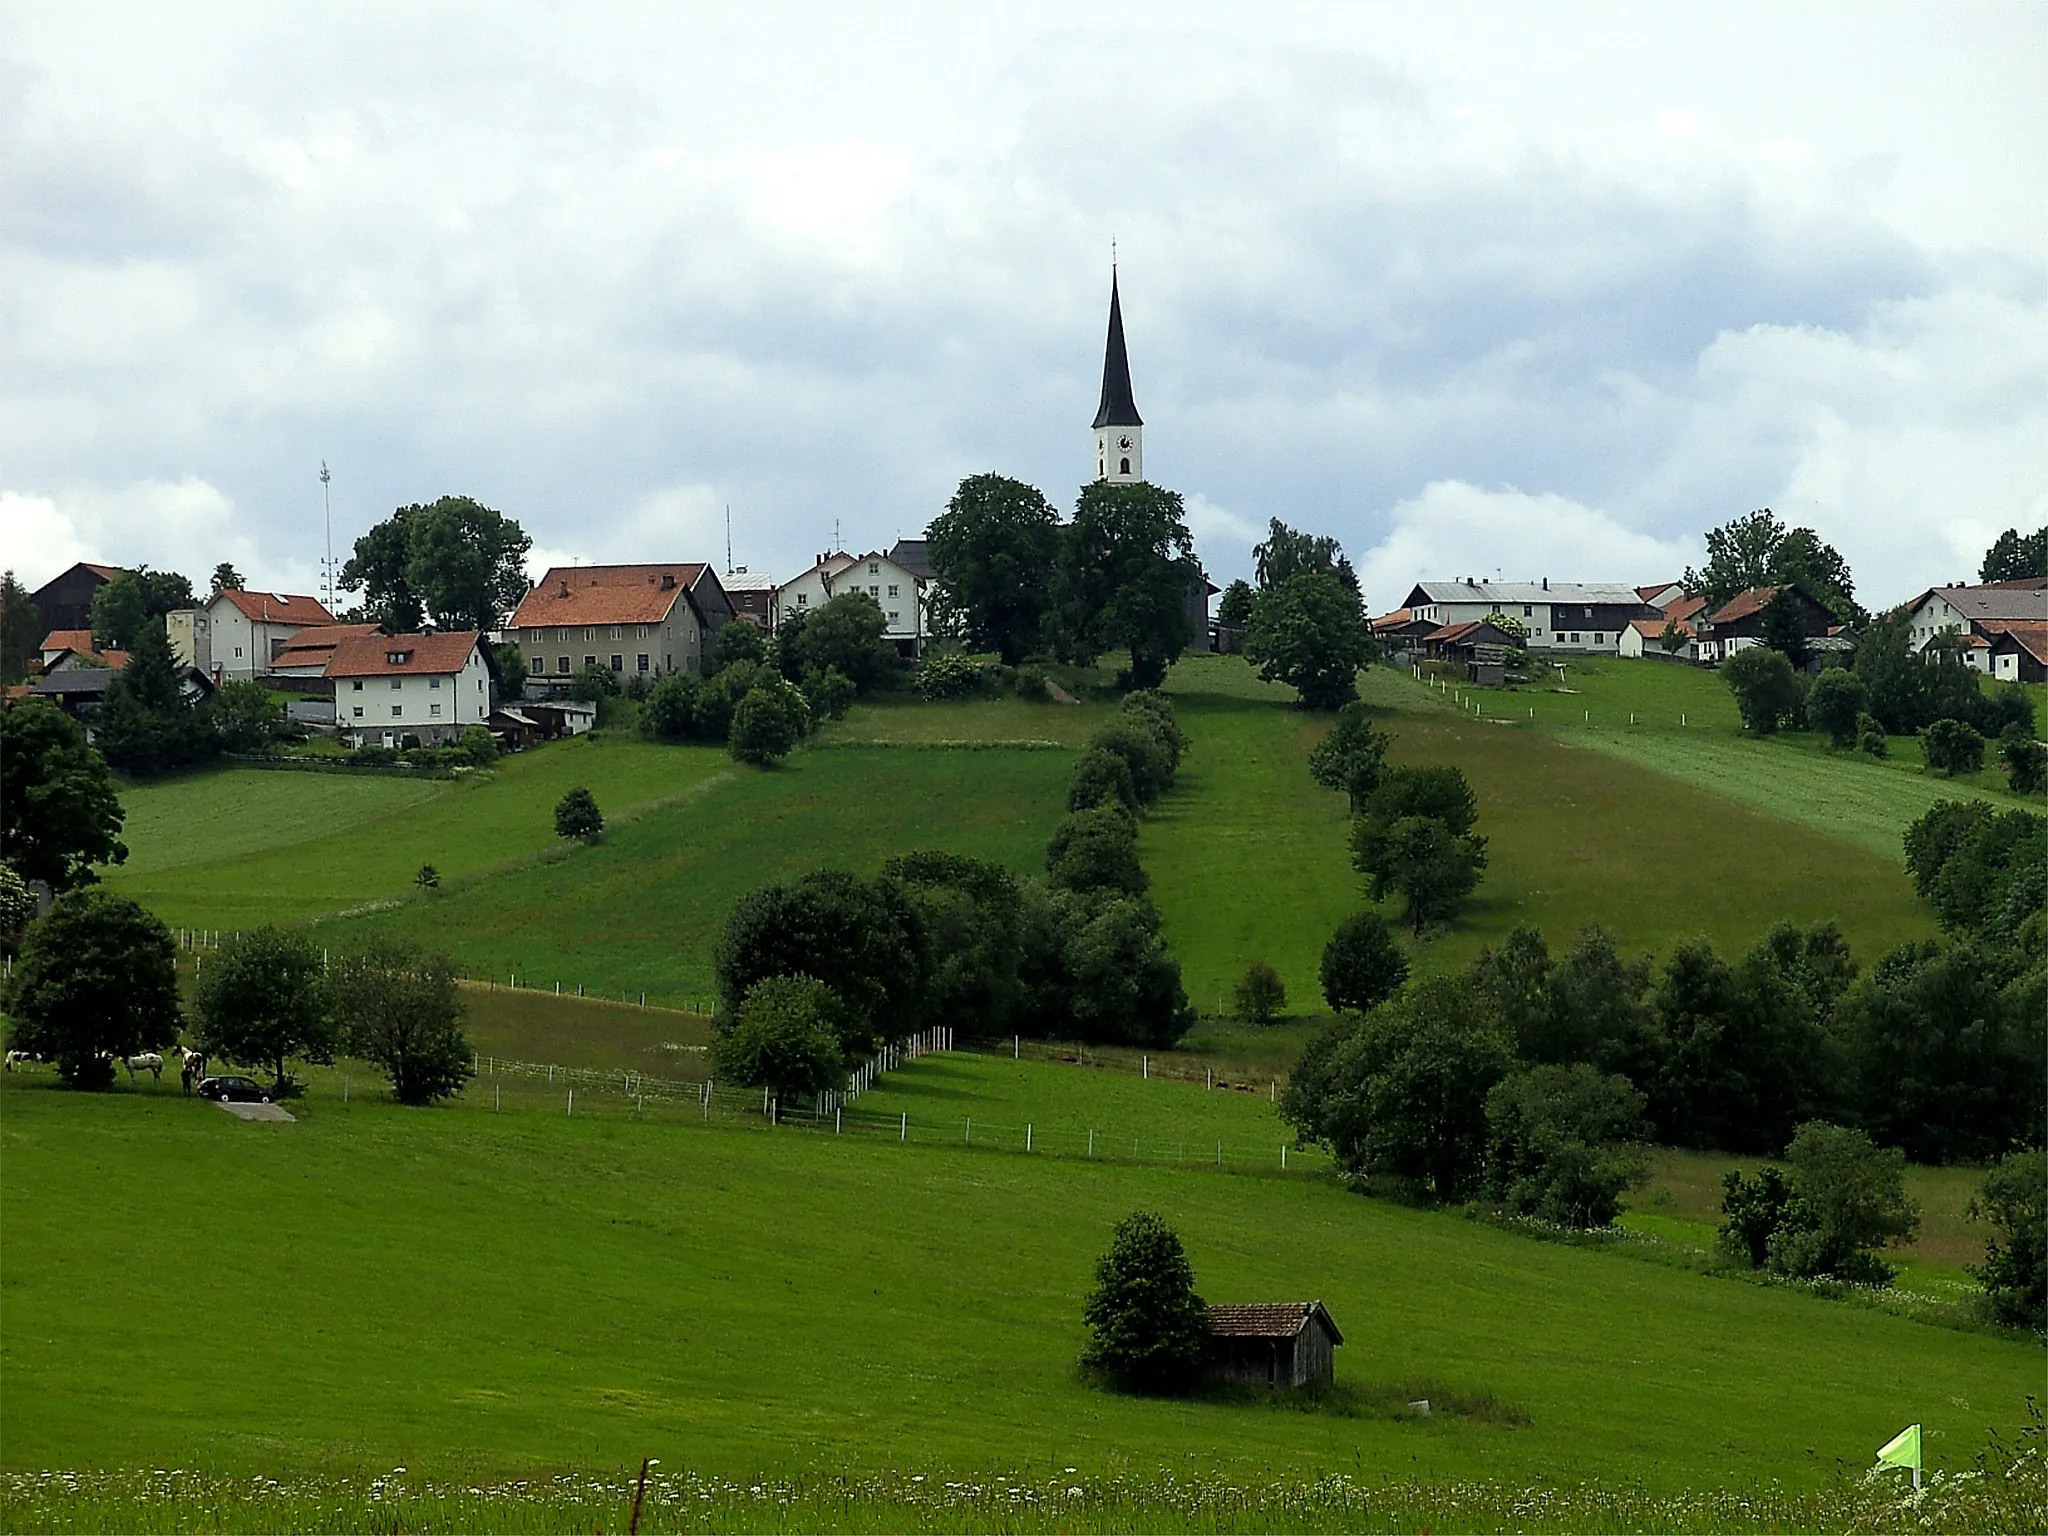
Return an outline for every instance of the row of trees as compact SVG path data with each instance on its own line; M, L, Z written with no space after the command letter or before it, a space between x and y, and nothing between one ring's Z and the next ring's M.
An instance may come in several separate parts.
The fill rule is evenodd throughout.
M1350 835L1353 866L1367 878L1370 898L1377 903L1397 894L1404 899L1409 924L1418 936L1428 925L1450 921L1462 908L1486 868L1485 838L1476 834L1477 798L1461 770L1454 766L1393 767L1385 761L1392 737L1375 726L1365 704L1345 704L1331 730L1310 753L1309 769L1318 784L1345 794L1352 814Z
M206 961L194 983L190 1024L194 1046L210 1057L270 1073L278 1098L296 1093L291 1062L330 1063L340 1054L375 1063L389 1075L394 1095L403 1104L428 1104L455 1093L471 1073L471 1055L460 1026L465 1011L448 958L390 943L333 957L331 964L302 932L265 928L232 935ZM112 1083L116 1059L175 1044L186 1022L180 1002L174 938L162 921L131 900L97 888L68 891L27 928L5 997L11 1019L8 1046L54 1062L62 1081L72 1088L103 1089Z
M830 869L754 891L734 905L714 957L720 1005L717 1071L797 1098L839 1085L848 1064L933 1022L971 1019L988 1031L1163 1047L1175 1043L1194 1022L1177 966L1164 943L1136 851L1136 812L1170 787L1185 743L1168 701L1155 694L1134 694L1076 763L1066 814L1048 845L1044 880L1017 876L999 865L954 854L924 851L894 858L872 879Z
M1128 655L1127 683L1140 688L1157 687L1174 660L1197 638L1191 598L1203 580L1179 493L1148 483L1095 482L1081 488L1071 520L1064 522L1042 491L1006 476L986 474L967 477L927 533L927 557L939 580L934 614L940 626L953 626L970 649L995 652L1010 666L1040 654L1077 664L1092 664L1105 652L1120 650Z

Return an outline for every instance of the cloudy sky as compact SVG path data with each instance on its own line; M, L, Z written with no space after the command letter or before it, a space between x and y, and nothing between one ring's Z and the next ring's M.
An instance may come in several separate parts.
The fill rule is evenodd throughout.
M34 585L81 557L205 572L229 558L258 585L314 590L323 543L318 465L331 465L336 551L399 503L470 493L524 522L542 560L723 559L728 505L737 562L787 575L841 533L856 550L919 531L964 474L993 469L1030 480L1066 507L1086 472L1114 237L1151 478L1185 492L1200 551L1219 579L1249 572L1249 547L1270 516L1341 536L1382 608L1421 575L1656 580L1700 557L1702 530L1764 504L1843 549L1868 603L1967 575L1999 529L2048 522L2048 8L2035 4L1290 4L584 4L109 5L13 3L0 23L0 558Z

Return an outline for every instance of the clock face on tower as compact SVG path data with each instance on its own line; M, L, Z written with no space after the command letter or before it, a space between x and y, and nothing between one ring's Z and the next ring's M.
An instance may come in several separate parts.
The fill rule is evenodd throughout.
M1120 449L1127 451L1133 447L1132 439L1127 435L1119 438L1119 445Z

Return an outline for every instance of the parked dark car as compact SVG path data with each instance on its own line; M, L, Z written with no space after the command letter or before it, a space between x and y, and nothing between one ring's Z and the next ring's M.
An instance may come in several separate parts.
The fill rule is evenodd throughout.
M197 1096L224 1102L270 1103L270 1095L251 1079L237 1075L206 1076L195 1088Z

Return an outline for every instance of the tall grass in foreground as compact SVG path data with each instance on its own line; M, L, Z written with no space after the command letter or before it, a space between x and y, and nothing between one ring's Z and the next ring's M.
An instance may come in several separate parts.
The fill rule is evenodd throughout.
M963 1480L913 1475L736 1482L689 1473L652 1475L639 1521L640 1531L1343 1532L2037 1532L2048 1527L2048 1485L2037 1443L2019 1456L1982 1456L1978 1471L1933 1475L1919 1494L1897 1471L1816 1491L1791 1491L1777 1485L1671 1494L1621 1487L1375 1481L1345 1476L1251 1486L1172 1476L1091 1478L1070 1473ZM397 1471L375 1479L233 1480L180 1471L8 1474L0 1482L0 1525L10 1532L526 1532L626 1530L634 1499L634 1478L581 1475L470 1485L439 1483Z

